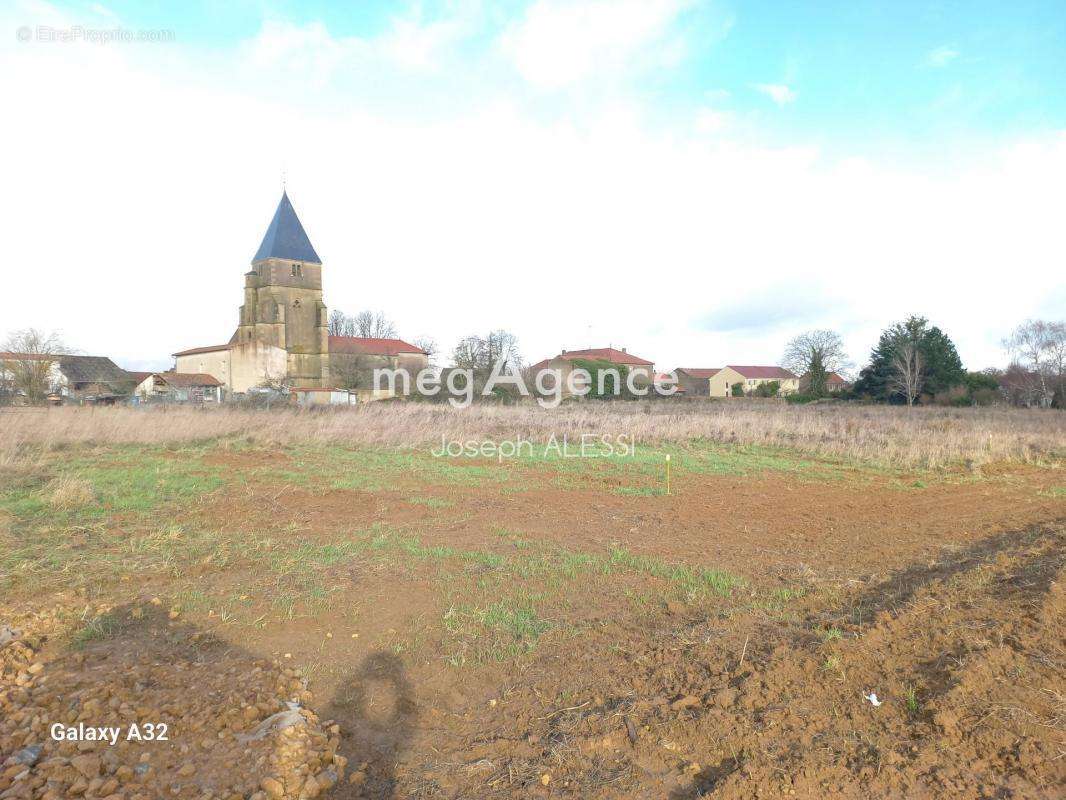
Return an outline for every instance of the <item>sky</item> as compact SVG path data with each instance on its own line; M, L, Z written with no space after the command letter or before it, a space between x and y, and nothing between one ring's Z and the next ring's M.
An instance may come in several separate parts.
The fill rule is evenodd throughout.
M968 369L1005 364L1002 337L1025 318L1066 318L1066 4L1058 0L1012 2L591 0L399 2L12 2L0 9L0 93L5 105L1 205L7 262L0 285L0 336L26 326L59 331L70 346L132 368L166 368L176 350L225 342L236 327L244 276L285 187L323 263L325 300L330 309L383 311L407 340L429 335L447 355L460 337L503 327L516 335L529 363L570 348L621 346L666 368L778 363L788 338L811 328L830 328L842 334L855 369L862 366L882 329L912 313L924 315L952 336Z

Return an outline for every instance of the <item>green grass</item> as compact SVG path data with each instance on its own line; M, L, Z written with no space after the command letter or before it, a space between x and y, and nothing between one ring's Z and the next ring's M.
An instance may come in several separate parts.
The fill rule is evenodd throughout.
M119 627L118 621L113 612L94 616L84 620L84 624L74 632L71 638L71 644L76 649L81 649L93 642L105 639L111 636Z
M838 628L832 627L822 631L822 638L825 643L842 640L843 632Z
M430 508L437 509L451 507L455 505L454 501L436 497L428 496L425 497L419 496L407 498L407 502L417 505L422 505Z
M10 513L16 531L35 524L62 525L83 525L94 521L109 520L116 514L144 516L164 506L192 500L209 494L224 485L220 468L206 467L196 459L184 460L166 457L160 449L134 453L127 448L120 448L114 452L72 457L58 462L49 470L48 479L28 484L15 483L0 489L0 510ZM90 487L92 499L70 508L54 507L50 499L56 482L65 478L83 481Z
M552 623L539 615L536 607L537 595L520 593L482 606L466 604L451 605L443 616L443 623L451 641L446 660L454 666L461 666L471 659L478 662L507 660L531 652L536 646L541 636L552 627Z
M428 449L408 449L361 447L351 448L334 445L302 445L286 451L295 462L286 469L267 473L287 476L295 466L298 474L315 476L309 483L323 488L379 491L413 483L426 486L477 486L489 483L504 483L510 480L510 470L505 466L487 465L463 460L433 457Z
M914 716L918 715L920 711L920 704L917 695L916 687L912 685L907 688L904 703L908 713Z
M665 487L627 486L613 488L614 493L629 496L665 496L666 492Z
M560 478L582 486L608 477L612 490L635 495L659 495L664 455L670 452L675 474L741 474L765 469L811 470L816 462L773 451L698 443L688 448L639 448L632 458L597 459L527 458L499 465L435 458L421 451L310 444L285 449L283 457L236 469L211 463L209 457L243 448L207 442L180 448L145 447L73 448L45 470L0 485L0 517L6 525L0 553L0 590L92 587L103 592L127 576L171 581L167 590L192 612L221 609L236 580L247 593L270 600L271 614L293 619L332 606L348 583L338 579L347 564L362 561L407 570L429 565L429 576L445 594L461 583L473 592L494 593L476 604L461 596L454 604L461 619L501 641L492 646L510 652L526 652L550 626L538 614L531 597L558 604L573 592L575 583L626 577L623 590L645 599L679 596L691 601L729 597L743 581L718 569L636 554L618 546L602 552L576 551L526 537L519 531L497 528L494 542L485 547L465 548L379 525L322 539L301 536L298 528L279 527L263 534L240 532L201 522L186 510L202 498L247 481L281 481L324 492L330 488L407 489L406 501L429 508L448 508L454 501L410 491L412 485L457 487L490 484L505 490ZM53 481L64 478L83 481L92 489L80 504L59 508L52 501ZM506 598L516 591L527 592L522 603L508 608Z

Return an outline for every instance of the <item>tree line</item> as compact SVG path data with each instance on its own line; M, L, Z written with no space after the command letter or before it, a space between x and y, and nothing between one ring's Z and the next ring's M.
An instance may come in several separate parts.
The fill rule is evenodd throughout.
M1010 359L1007 368L966 371L951 337L924 317L914 315L885 329L853 384L843 392L831 392L827 382L833 373L847 373L852 366L839 333L823 329L804 332L788 342L780 364L803 377L801 393L790 399L797 401L834 397L907 405L930 403L965 405L986 405L1001 402L1030 407L1066 407L1066 321L1026 320L1001 341ZM0 349L7 352L0 359L0 402L17 397L30 404L43 403L49 391L51 360L42 356L58 356L74 352L56 335L28 329L12 333ZM524 365L517 337L504 329L462 337L450 355L454 367L472 371L476 376L487 375L501 358L507 371L521 371ZM368 338L397 338L397 327L381 312L365 310L351 316L334 309L329 318L329 335ZM355 358L337 368L337 377L355 388L364 385L371 365ZM418 336L412 343L424 350L431 359L440 354L434 339ZM772 385L763 385L761 394L774 394Z
M884 330L853 385L840 397L898 404L935 403L961 405L985 405L1005 401L1017 406L1066 408L1066 321L1028 320L1017 327L1001 342L1010 359L1009 366L1004 370L993 368L975 372L965 370L954 343L947 334L924 317L914 315ZM783 365L805 378L803 395L793 399L817 399L828 395L827 376L850 368L841 337L831 330L815 330L799 335L788 343L782 361Z

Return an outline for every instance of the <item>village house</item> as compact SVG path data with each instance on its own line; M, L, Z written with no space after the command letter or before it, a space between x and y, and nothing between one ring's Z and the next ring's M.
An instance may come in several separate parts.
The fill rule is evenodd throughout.
M626 348L617 349L612 347L577 350L564 350L557 356L543 360L531 366L528 371L531 380L536 386L537 376L544 371L557 371L562 382L562 396L569 396L570 392L566 388L569 382L571 372L580 365L573 362L587 361L598 362L625 369L619 369L620 375L624 372L632 377L632 384L650 386L653 382L656 374L653 362L628 353ZM547 375L543 381L543 385L550 390L554 388L553 378Z
M415 390L415 382L419 373L429 365L429 355L421 348L397 338L384 338L329 336L328 342L331 374L338 385L358 391L360 400L378 399L399 394L412 394ZM391 370L408 375L406 385L398 377L395 383L395 391L388 390L384 381L374 382L374 370Z
M776 381L779 385L779 393L783 395L799 392L799 379L793 372L778 366L743 366L729 365L717 371L709 380L709 392L711 397L726 397L733 396L732 387L736 384L740 384L744 395L752 395L760 385Z
M710 380L721 368L677 368L675 372L679 388L683 391L684 395L690 397L705 397L710 395Z
M133 393L135 398L142 402L160 401L184 403L189 403L222 402L222 382L210 374L196 373L178 373L169 371L152 373L138 372L131 373L138 381Z
M13 395L15 403L19 401L20 392L16 375L21 371L25 372L31 362L48 362L47 369L41 371L48 400L53 403L73 402L91 404L112 404L129 397L135 384L135 378L106 357L62 354L43 354L0 352L0 386Z
M288 358L286 350L257 342L247 342L243 344L225 344L195 348L173 354L175 359L174 372L184 374L208 374L216 378L222 383L225 393L243 393L253 388L274 382L284 382L288 373Z

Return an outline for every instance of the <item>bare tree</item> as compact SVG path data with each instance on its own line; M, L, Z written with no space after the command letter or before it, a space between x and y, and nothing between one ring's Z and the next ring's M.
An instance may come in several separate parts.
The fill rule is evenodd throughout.
M490 371L502 357L505 369L518 371L521 367L521 356L518 349L518 341L516 336L507 331L500 329L491 332L485 337L474 335L466 337L460 340L453 352L453 361L456 367L467 369Z
M353 318L347 315L339 309L335 309L329 314L328 327L329 336L342 336L351 337L356 335L355 324Z
M892 362L893 373L890 381L891 387L905 397L908 406L912 406L920 394L924 383L924 358L918 345L911 341L903 341L897 347Z
M340 388L349 389L374 389L373 374L374 367L382 365L379 357L356 354L339 354L331 357L330 370L331 377L335 380Z
M489 333L485 341L487 352L487 366L491 369L498 361L502 359L507 369L516 371L521 368L522 361L518 346L518 340L515 335L502 329L498 329Z
M363 338L397 338L397 332L393 323L385 317L383 313L364 310L355 315L352 319L355 327L355 336Z
M6 352L0 355L0 372L8 375L14 393L23 395L28 404L42 404L52 389L53 365L57 363L59 356L71 352L55 332L47 334L32 328L13 332L7 339L3 348Z
M329 317L329 334L335 336L342 336L362 338L396 338L398 334L395 325L381 312L374 312L370 310L364 310L351 317L340 310L334 308Z
M480 368L482 364L484 346L482 338L476 335L465 337L458 342L453 352L452 360L456 368L473 370Z
M1066 378L1066 321L1050 322L1042 320L1028 320L1016 328L1003 342L1013 362L1031 374L1038 384L1039 388L1037 404L1050 407L1058 397L1062 403Z
M425 352L431 362L434 356L440 351L436 340L428 336L420 336L413 339L413 344Z
M787 344L781 365L801 376L806 376L807 392L812 395L819 396L826 394L828 376L832 373L843 369L849 365L842 338L836 332L824 329L807 331L795 337Z

